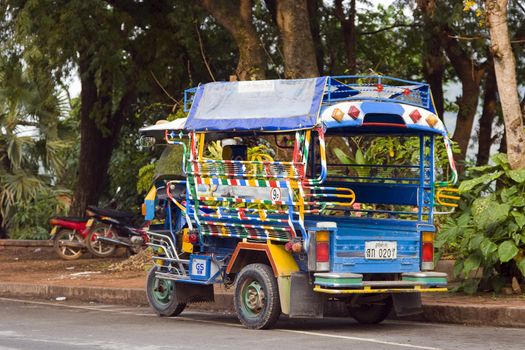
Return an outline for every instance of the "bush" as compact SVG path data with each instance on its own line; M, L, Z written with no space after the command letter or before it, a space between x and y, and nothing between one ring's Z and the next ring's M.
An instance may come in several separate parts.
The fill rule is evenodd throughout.
M32 200L28 202L22 202L17 204L15 213L12 218L9 233L10 238L15 239L35 239L40 240L49 239L50 226L48 222L51 217L65 213L65 205L59 201L54 195L42 193Z
M464 291L471 293L477 291L482 281L483 287L497 291L514 277L523 282L525 273L525 169L517 170L511 170L505 154L496 154L491 158L495 165L490 165L470 168L467 172L467 179L462 182L459 187L462 198L459 210L445 221L443 227L436 240L436 247L453 252L457 259L454 269L455 276L462 275L466 277L462 286ZM483 268L483 274L481 278L475 278L473 272Z

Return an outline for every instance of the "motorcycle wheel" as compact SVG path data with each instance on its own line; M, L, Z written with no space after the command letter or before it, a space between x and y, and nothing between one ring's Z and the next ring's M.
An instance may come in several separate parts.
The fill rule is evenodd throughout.
M96 238L100 237L115 238L117 237L116 232L108 225L99 223L92 227L89 232L86 238L86 245L89 252L95 256L104 258L113 255L116 249L116 245L100 241Z
M79 233L73 230L65 229L60 229L57 233L54 238L54 242L53 246L56 253L61 259L68 260L75 260L81 257L83 253L84 240L83 236ZM73 243L76 245L82 245L82 247L67 246L67 243Z
M157 271L157 267L153 267L148 273L147 282L147 298L150 305L158 315L168 317L177 316L186 308L186 303L179 303L177 298L175 281L170 280L160 279L155 276L155 272Z

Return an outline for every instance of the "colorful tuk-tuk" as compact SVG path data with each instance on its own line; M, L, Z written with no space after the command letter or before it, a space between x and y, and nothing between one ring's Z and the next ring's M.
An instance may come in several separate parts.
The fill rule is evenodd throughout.
M446 292L447 278L446 273L434 272L434 215L436 205L454 206L455 192L447 187L457 179L446 127L436 114L428 84L385 77L334 76L306 79L206 83L185 92L185 105L189 113L182 127L163 130L166 143L178 145L185 154L182 179L167 179L150 193L145 202L148 215L152 218L160 192L169 200L164 230L149 232L154 265L148 276L147 289L148 301L159 315L177 316L189 302L214 300L214 284L232 287L235 311L242 324L249 328L260 329L272 327L282 313L291 317L321 318L330 302L344 303L350 313L359 323L377 323L383 321L393 308L399 315L420 311L420 292ZM436 181L445 171L436 167L435 138L444 140L452 181Z

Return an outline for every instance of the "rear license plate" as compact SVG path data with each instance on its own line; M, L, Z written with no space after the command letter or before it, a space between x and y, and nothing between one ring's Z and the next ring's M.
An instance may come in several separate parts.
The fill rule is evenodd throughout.
M58 226L53 226L52 231L51 229L50 235L53 236L57 233L58 229Z
M397 259L397 241L365 241L365 259L385 260L392 259Z

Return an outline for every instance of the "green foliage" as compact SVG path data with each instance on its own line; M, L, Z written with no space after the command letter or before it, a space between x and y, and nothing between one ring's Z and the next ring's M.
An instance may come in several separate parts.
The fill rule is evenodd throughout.
M154 175L156 166L155 163L150 163L140 168L138 172L137 191L140 194L147 193L151 187L152 185Z
M56 91L51 83L51 78L44 72L36 70L24 70L20 62L5 60L0 55L0 227L5 227L16 235L20 232L29 232L42 231L36 236L41 237L48 218L44 219L31 210L42 206L42 198L53 196L56 191L52 189L64 175L64 155L68 153L71 144L68 140L58 139L59 131L63 126L63 121L68 119L69 108L61 95ZM25 217L25 209L32 213L31 218Z
M507 159L505 154L496 154L491 158L495 165L469 168L466 179L459 186L462 197L462 201L459 209L454 216L447 219L436 240L436 246L447 250L456 256L457 260L455 268L456 274L466 276L463 288L469 292L475 292L482 281L484 286L490 285L493 290L498 290L504 281L508 281L513 277L523 280L525 275L525 170L510 170ZM479 268L483 268L483 275L477 279L473 273Z
M65 214L66 209L66 205L60 202L53 193L40 192L33 200L23 202L17 205L17 209L12 218L10 228L10 237L13 239L37 239L41 240L49 238L49 233L50 227L48 223L51 216Z

